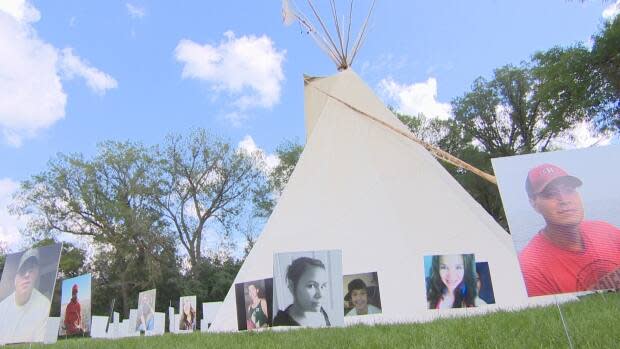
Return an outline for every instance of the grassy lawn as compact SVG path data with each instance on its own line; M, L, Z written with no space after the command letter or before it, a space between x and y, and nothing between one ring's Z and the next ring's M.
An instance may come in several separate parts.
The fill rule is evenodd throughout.
M394 348L568 348L568 342L564 332L561 320L556 305L517 312L499 312L488 315L465 318L441 319L430 323L370 326L357 326L345 328L321 329L305 329L283 332L276 332L216 334L166 335L162 337L145 337L116 340L68 339L51 346L35 345L31 347L56 348L83 348L87 349L106 348L227 348L232 347L257 348L355 348L359 347ZM561 305L575 348L620 348L620 294L606 294L583 297L581 301Z

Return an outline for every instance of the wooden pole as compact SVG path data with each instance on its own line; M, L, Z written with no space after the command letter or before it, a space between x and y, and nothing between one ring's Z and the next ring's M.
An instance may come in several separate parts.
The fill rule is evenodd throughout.
M410 132L401 130L355 107L339 98L332 95L313 85L311 85L313 88L331 98L364 116L401 135L421 145L431 153L432 155L441 160L463 169L467 170L475 174L493 184L497 185L497 181L495 177L461 160L445 151L414 137Z

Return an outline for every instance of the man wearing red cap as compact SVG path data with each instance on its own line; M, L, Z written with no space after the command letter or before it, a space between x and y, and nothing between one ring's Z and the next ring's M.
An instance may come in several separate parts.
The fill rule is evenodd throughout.
M74 284L72 288L72 297L69 303L66 308L65 315L64 323L66 330L67 335L81 334L83 332L82 325L81 310L81 306L77 299L78 289L78 285Z
M526 190L530 203L536 212L543 216L546 226L535 235L518 256L529 296L534 296L599 289L615 289L620 287L620 229L605 222L584 220L584 210L580 194L576 189L582 185L582 180L569 174L559 167L551 164L542 164L530 170L526 179Z

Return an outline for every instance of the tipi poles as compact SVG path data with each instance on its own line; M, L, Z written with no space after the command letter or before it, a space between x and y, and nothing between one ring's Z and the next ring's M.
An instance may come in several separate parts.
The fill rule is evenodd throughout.
M496 178L493 176L461 160L445 151L431 145L416 138L411 133L399 129L355 107L343 100L330 94L315 86L312 87L329 97L341 103L351 109L393 131L421 145L437 158L453 165L469 171L490 182L490 183L497 184Z

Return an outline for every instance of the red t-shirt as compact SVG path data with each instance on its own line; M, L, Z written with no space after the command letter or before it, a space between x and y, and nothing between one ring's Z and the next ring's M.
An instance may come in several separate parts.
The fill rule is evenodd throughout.
M529 296L536 296L599 289L620 288L620 229L604 222L596 221L584 221L579 225L584 248L582 251L568 251L557 246L540 231L520 253L519 259L527 290Z
M74 334L80 331L81 323L81 307L78 301L74 301L76 302L70 301L66 308L64 323L68 334Z

